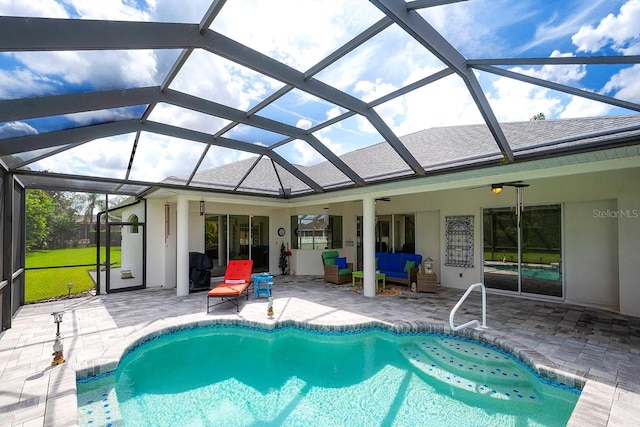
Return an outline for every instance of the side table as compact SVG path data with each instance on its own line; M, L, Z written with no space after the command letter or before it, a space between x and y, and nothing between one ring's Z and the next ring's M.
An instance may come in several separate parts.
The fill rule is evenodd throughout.
M436 292L437 284L437 274L433 273L418 273L417 276L417 289L416 287L417 292Z
M357 282L356 284L356 279L360 279L360 286L364 286L364 271L354 271L352 274L352 286L356 288ZM378 292L380 292L379 284L381 280L382 283L382 289L386 289L386 274L375 272L376 287Z
M258 296L263 295L270 297L271 295L271 287L273 283L273 276L264 272L263 274L255 275L253 279L254 295L254 301Z

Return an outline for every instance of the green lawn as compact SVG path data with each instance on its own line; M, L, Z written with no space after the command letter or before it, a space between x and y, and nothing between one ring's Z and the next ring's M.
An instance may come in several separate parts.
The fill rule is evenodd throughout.
M84 266L82 267L52 268L33 270L26 270L25 275L25 299L26 303L39 301L69 294L67 283L73 283L71 294L81 293L94 288L95 284L88 272L94 270L96 266ZM90 247L86 248L73 248L53 250L45 250L31 251L26 254L26 268L66 266L82 264L96 264L96 247ZM111 262L116 262L115 267L120 264L121 253L119 247L112 247L111 252ZM101 253L104 255L104 248Z
M26 268L76 265L83 264L95 264L96 260L96 247L87 247L83 248L71 248L51 250L37 250L26 252ZM115 261L119 264L121 254L120 247L111 247L111 262ZM101 247L101 258L104 259L105 249Z

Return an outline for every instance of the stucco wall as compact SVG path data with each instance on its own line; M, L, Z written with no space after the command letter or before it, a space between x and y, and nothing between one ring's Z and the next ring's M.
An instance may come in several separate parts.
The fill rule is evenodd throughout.
M151 199L147 201L147 212L148 216L146 221L147 227L147 287L160 287L175 288L176 286L175 227L175 205L170 206L169 221L169 236L165 243L165 203L162 201Z
M618 308L619 304L618 253L618 237L617 222L598 213L617 211L617 200L603 200L601 201L569 202L564 205L564 234L565 238L564 265L564 276L566 280L566 301L577 302Z
M548 204L560 204L563 208L563 254L566 297L570 302L618 307L622 313L640 316L640 286L637 279L637 267L640 260L640 218L635 217L640 211L640 167L621 170L572 175L556 178L541 178L527 181L531 186L525 189L525 206ZM515 202L515 190L508 186L500 196L492 194L487 185L479 188L445 190L391 197L391 201L376 206L376 214L416 212L417 252L433 258L440 283L444 286L463 288L482 280L482 208L511 207ZM303 206L281 207L206 202L206 213L263 215L270 217L270 272L279 275L278 262L280 242L291 240L290 216L302 213L321 213L324 207L329 207L330 215L343 215L343 241L356 240L356 217L362 213L361 203L356 200L344 202L309 204ZM171 235L166 245L164 241L164 201L156 201L150 205L148 246L149 259L162 259L164 266L164 278L155 277L150 268L148 285L153 286L160 280L167 287L175 284L175 204L171 205ZM474 267L465 269L445 266L445 218L450 215L474 215ZM322 275L320 251L294 251L291 260L291 269L298 275ZM190 204L190 248L201 251L203 246L203 227L197 201ZM356 257L356 246L345 246L338 251L352 263ZM625 217L595 218L594 211L626 212ZM285 237L277 236L278 227L286 228Z

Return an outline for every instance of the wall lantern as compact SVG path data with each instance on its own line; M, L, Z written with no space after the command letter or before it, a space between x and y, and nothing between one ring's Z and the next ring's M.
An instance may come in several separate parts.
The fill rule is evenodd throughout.
M200 216L203 216L205 211L205 203L204 201L200 201Z

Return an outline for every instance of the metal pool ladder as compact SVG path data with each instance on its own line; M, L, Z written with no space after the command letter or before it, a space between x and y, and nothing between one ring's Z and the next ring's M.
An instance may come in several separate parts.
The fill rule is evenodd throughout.
M456 331L470 326L475 325L475 329L486 329L486 289L483 283L479 282L471 285L457 303L452 310L449 317L449 323L451 330ZM473 289L478 288L476 287L481 287L482 297L482 326L477 319L472 320L468 322L458 326L454 326L454 318L455 314L459 308L466 299Z

